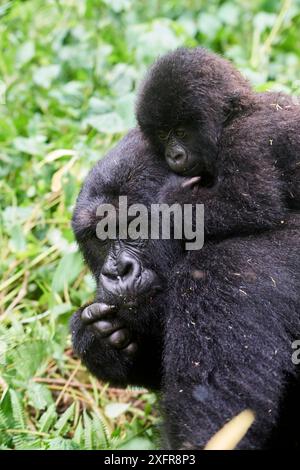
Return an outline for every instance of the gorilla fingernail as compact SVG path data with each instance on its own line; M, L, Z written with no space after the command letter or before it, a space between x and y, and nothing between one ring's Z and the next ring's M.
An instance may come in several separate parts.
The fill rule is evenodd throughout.
M182 183L182 188L190 187L192 188L193 186L201 181L201 176L197 176L190 178L186 180Z
M110 305L102 303L94 303L84 309L81 315L81 318L84 323L91 323L97 321L97 320L105 315L110 313L116 309L115 305Z

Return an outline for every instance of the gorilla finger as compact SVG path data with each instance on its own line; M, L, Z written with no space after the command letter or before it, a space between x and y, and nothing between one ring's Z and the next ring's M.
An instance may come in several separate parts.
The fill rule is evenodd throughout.
M129 333L128 329L123 328L125 329L120 329L114 332L108 339L109 343L114 347L118 349L121 349L127 346L130 340Z
M182 188L188 188L193 189L201 180L201 176L197 176L190 178L186 178L184 182L181 184Z
M131 343L122 350L129 355L133 355L137 352L138 348L138 345L135 343Z
M93 326L103 337L111 335L114 332L121 329L122 325L119 324L121 323L115 322L113 323L109 321L105 320L103 320L95 322Z
M81 315L82 322L87 324L92 323L105 316L113 312L116 308L114 305L110 305L103 303L95 303L86 307L83 311Z

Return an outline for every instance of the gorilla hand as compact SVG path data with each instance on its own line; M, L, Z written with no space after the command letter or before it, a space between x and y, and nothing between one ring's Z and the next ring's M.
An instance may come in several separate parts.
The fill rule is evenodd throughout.
M159 195L159 199L161 203L166 203L170 205L177 203L181 205L188 204L199 204L204 203L208 199L213 196L216 188L216 184L212 187L202 186L202 180L200 176L186 177L181 176L177 175L171 175L161 189Z
M127 328L125 328L123 322L113 314L117 312L115 306L102 303L93 303L82 310L81 319L84 325L89 325L93 329L95 333L99 335L102 339L107 341L113 348L120 350L128 354L134 354L137 350L137 344L131 341L131 334Z

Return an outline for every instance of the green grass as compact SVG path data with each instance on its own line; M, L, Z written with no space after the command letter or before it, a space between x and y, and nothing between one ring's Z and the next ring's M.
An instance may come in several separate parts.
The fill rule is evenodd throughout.
M299 94L300 36L300 1L257 0L253 1L153 1L149 2L128 0L30 0L23 1L0 2L0 347L0 448L20 449L24 448L61 449L150 448L155 446L157 415L154 396L145 390L123 390L113 389L91 377L72 354L68 329L68 321L73 311L93 297L94 284L77 251L70 226L72 209L81 184L88 170L134 123L134 98L136 85L148 65L158 54L181 45L205 45L233 60L259 90L278 88Z

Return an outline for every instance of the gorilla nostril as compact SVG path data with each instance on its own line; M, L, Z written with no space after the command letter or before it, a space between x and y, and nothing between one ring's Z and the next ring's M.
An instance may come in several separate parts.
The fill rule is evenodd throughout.
M107 271L102 271L102 275L103 275L109 279L111 280L115 280L119 277L115 274Z
M140 263L133 257L124 253L120 255L120 256L117 263L117 268L118 274L121 279L128 278L135 278L139 272Z
M118 267L118 272L120 277L125 277L129 275L133 270L133 264L127 261L126 263L120 263L120 265Z
M182 154L181 152L177 154L172 158L174 159L176 163L182 163L185 159L185 155L182 151Z
M111 280L116 280L118 276L118 274L115 269L112 269L112 267L105 264L104 265L101 272L102 275Z

